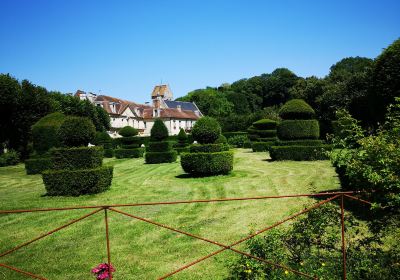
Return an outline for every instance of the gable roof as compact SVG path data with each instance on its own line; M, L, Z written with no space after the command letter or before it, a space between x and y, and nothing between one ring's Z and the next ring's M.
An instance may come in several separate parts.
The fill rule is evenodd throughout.
M171 96L167 96L172 98L172 93L168 85L164 84L165 85L156 85L153 90L151 96L154 97L160 96L163 97L167 94Z

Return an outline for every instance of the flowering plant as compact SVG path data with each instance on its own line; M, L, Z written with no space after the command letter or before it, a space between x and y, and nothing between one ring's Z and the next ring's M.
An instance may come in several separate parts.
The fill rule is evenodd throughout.
M109 272L115 272L115 270L111 264L103 263L100 264L91 270L91 272L95 275L97 280L108 280L109 278Z

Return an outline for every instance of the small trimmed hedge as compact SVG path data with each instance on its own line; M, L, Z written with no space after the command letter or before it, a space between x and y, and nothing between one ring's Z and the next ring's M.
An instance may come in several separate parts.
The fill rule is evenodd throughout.
M100 167L102 165L103 153L103 147L74 147L72 148L58 148L50 150L51 158L52 169L57 170L66 170L87 169Z
M253 152L264 152L270 150L268 149L276 143L272 141L270 142L253 142L252 144L252 148Z
M48 196L49 195L77 196L85 194L91 194L103 192L109 188L111 184L113 175L113 167L104 166L93 169L69 170L47 170L42 172L43 179Z
M253 125L255 129L260 130L275 130L277 126L277 122L273 120L267 119L262 119L257 121L252 124Z
M226 132L222 133L229 141L229 138L237 136L247 136L248 134L247 132L239 131L235 132Z
M222 151L224 152L208 153L182 153L181 158L181 163L183 170L187 173L192 174L196 176L202 176L223 175L228 174L233 168L233 151Z
M217 152L228 151L229 149L229 145L223 144L204 144L202 145L198 144L194 144L189 147L189 152L192 153L213 153Z
M142 143L142 139L141 141L140 137L132 136L127 137L117 138L121 144L122 145L127 145L136 144L138 148Z
M278 133L279 139L285 140L308 139L318 139L320 134L319 133L319 124L317 120L285 120L280 123L278 127Z
M107 158L113 158L114 156L114 149L110 149L112 148L108 149L104 149L104 157Z
M318 146L272 146L270 149L270 155L273 160L285 160L304 161L321 160L325 160L329 158L326 152L332 149L331 145L320 145Z
M307 119L313 119L315 116L315 112L310 105L305 102L304 100L300 99L292 99L284 104L279 111L279 115L282 119L286 120L289 119L293 120L298 119L306 120Z
M174 148L177 152L179 154L186 152L189 152L189 146L184 146L186 147L174 147Z
M145 150L144 148L126 149L121 148L119 149L114 150L115 157L118 159L127 158L138 158L143 157L144 151Z
M272 137L276 137L277 135L277 131L275 130L261 130L249 129L249 133L253 134L251 135L255 135L259 136L256 138L263 138Z
M50 157L42 157L38 158L33 158L25 160L25 167L26 173L27 175L40 174L45 170L51 169L51 165L52 166Z
M309 140L280 140L276 141L276 146L294 146L292 145L301 146L316 146L323 145L324 143L324 141L320 140L315 140L311 139Z
M174 162L175 162L177 158L177 151L173 150L169 150L171 151L163 152L146 152L145 155L145 160L147 164L169 163Z
M266 138L259 138L258 141L261 142L274 142L278 141L278 138L276 137L270 137Z
M164 152L172 149L174 143L169 141L163 141L159 142L149 142L148 146L146 148L147 151L156 152Z

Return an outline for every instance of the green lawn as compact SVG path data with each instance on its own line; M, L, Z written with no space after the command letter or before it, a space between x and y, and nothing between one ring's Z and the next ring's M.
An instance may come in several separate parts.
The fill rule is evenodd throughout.
M110 190L101 194L76 197L46 197L44 187L40 175L26 176L23 165L0 168L0 210L8 209L62 207L73 205L92 205L219 198L310 193L339 188L339 182L329 161L301 162L267 162L265 153L252 153L248 150L240 149L235 151L235 161L234 170L231 175L203 178L188 178L184 176L179 163L151 165L145 165L143 159L117 160L105 160L109 164L114 164L114 179ZM282 199L157 206L148 206L119 209L227 244L236 241L249 233L251 229L260 229L297 211L314 200L306 198ZM114 279L154 279L211 252L216 251L219 247L181 235L112 212L109 214L112 262L116 269ZM43 276L49 279L95 279L90 274L90 269L97 264L106 260L104 216L99 213L95 215L0 259L0 261ZM93 210L74 210L68 211L0 215L0 252L4 251ZM237 256L232 252L224 252L178 274L170 279L223 279L227 272L226 262ZM0 279L29 279L0 267ZM236 248L243 249L243 245Z

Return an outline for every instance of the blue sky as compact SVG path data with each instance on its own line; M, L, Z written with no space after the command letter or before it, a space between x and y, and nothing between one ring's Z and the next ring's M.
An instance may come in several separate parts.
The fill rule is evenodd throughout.
M19 79L28 79L51 90L74 92L78 89L106 94L139 102L148 101L153 86L159 82L169 83L176 97L184 95L189 91L207 86L217 86L224 82L231 82L243 78L270 72L279 67L287 67L300 76L316 75L321 77L327 74L331 65L344 57L355 56L375 57L386 47L400 36L400 0L356 1L333 1L323 0L317 1L283 0L268 1L176 0L153 1L49 0L0 0L0 73L9 73Z

